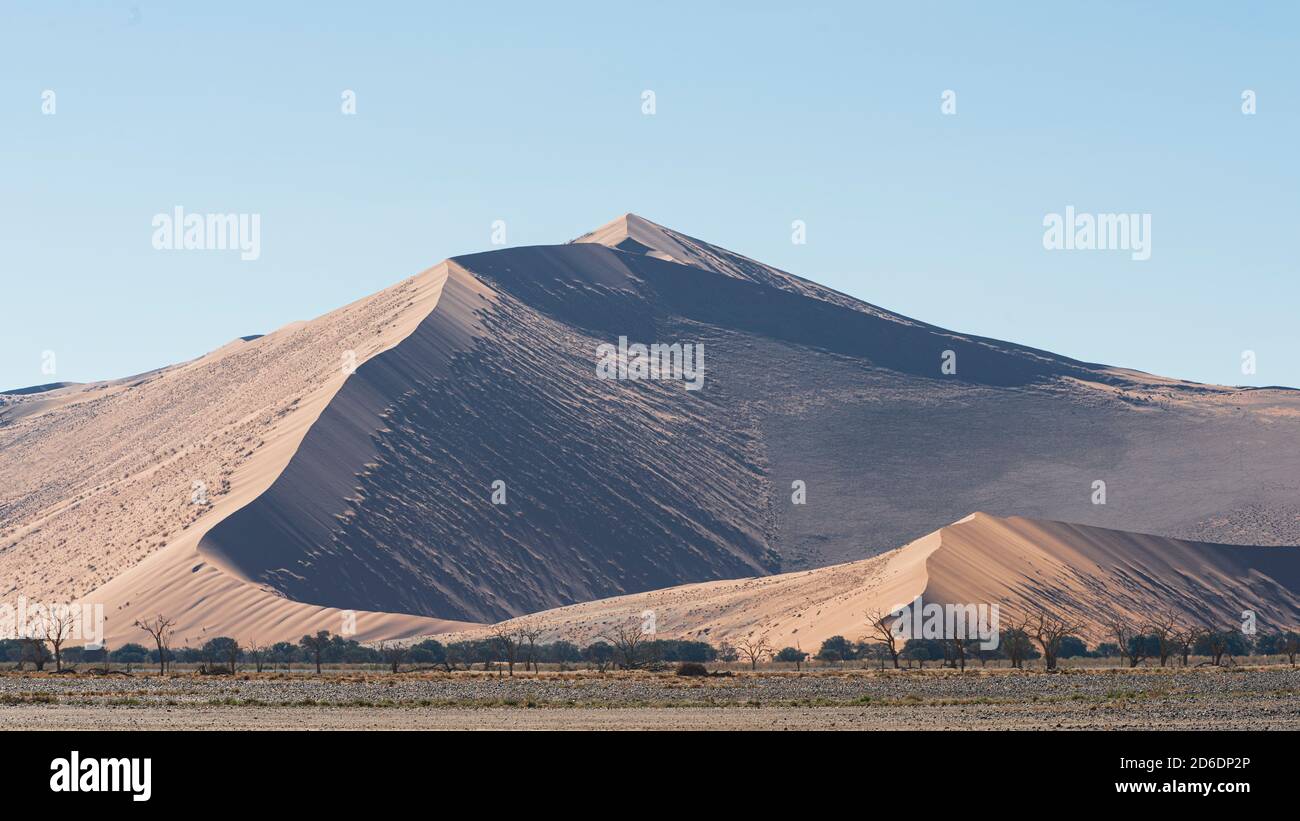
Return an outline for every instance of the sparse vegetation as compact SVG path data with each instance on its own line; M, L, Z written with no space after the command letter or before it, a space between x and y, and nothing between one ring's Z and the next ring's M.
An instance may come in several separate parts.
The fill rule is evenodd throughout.
M135 626L149 634L156 644L160 669L160 675L165 674L168 661L168 645L173 632L174 620L159 614L155 618L146 620L139 620L135 622Z
M796 648L787 646L776 653L774 657L775 661L787 663L794 663L796 666L796 670L801 670L803 662L807 660L809 654Z
M752 673L762 672L767 664L792 665L795 671L818 670L886 669L896 657L901 665L919 671L940 667L965 673L974 659L981 661L978 669L1061 670L1063 661L1074 660L1069 669L1092 669L1118 665L1131 670L1150 660L1152 670L1190 667L1195 657L1205 666L1240 666L1248 656L1262 661L1273 656L1295 668L1300 651L1300 631L1276 630L1249 637L1236 628L1217 630L1185 626L1163 616L1140 627L1118 619L1110 625L1109 638L1092 648L1076 634L1078 626L1041 612L1001 630L997 648L981 648L978 640L910 639L891 649L886 642L853 641L843 636L831 636L812 654L790 645L775 651L763 636L747 637L716 646L700 640L652 639L630 624L625 631L613 630L583 646L566 639L545 640L542 632L519 629L485 638L442 643L435 639L367 645L323 631L303 636L297 644L282 641L268 647L252 639L245 643L220 635L197 647L170 648L170 621L160 616L148 625L154 648L127 642L111 652L61 644L56 656L48 639L0 640L0 663L44 673L54 660L56 672L85 660L102 666L86 670L103 674L128 672L152 661L160 673L179 675L188 670L227 675L293 673L296 664L308 664L321 676L327 666L337 670L438 671L447 674L496 669L511 678L520 665L530 675L549 675L584 668L597 672L677 670L683 663L737 665Z

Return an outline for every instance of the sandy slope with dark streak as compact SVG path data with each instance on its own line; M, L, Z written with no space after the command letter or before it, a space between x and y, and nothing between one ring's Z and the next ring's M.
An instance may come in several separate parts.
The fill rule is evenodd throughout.
M4 397L0 405L0 591L58 600L88 594L110 604L113 637L138 639L129 622L160 609L182 614L185 637L257 630L260 638L289 638L316 623L334 630L343 610L357 609L363 638L407 636L624 593L853 562L907 544L973 510L1223 542L1300 544L1300 476L1293 456L1300 437L1300 393L1191 384L1079 361L1020 345L953 332L895 314L629 214L571 244L507 249L460 257L355 304L255 339L239 340L197 360L128 379ZM691 393L679 382L615 382L595 378L595 347L623 335L633 342L704 343L704 390ZM210 504L191 504L193 482L203 481ZM507 505L491 504L492 482L505 482ZM790 503L794 481L807 483L807 504ZM342 373L340 355L356 352L357 373ZM944 351L956 354L957 373L939 371ZM1097 480L1107 483L1106 505L1091 503Z
M402 340L437 303L447 266L440 266L310 322L293 323L266 336L231 343L199 359L127 379L76 386L7 400L0 412L0 599L14 607L18 596L43 603L81 599L106 606L110 641L138 641L143 635L131 622L163 612L177 620L177 641L192 643L222 632L246 639L295 639L309 629L341 630L339 609L312 603L295 603L273 590L249 583L235 569L198 554L196 544L209 527L259 496L292 458L301 440L347 378L342 366L347 353L360 363ZM378 638L437 631L455 623L406 615L362 613L357 616L358 636Z
M597 379L592 365L597 339L576 333L510 297L490 291L454 264L438 308L400 345L368 362L321 416L286 471L266 494L213 529L200 547L294 599L473 620L491 620L568 602L669 585L682 578L744 576L775 569L775 557L767 554L759 457L751 433L727 424L725 395L693 396L679 383L638 384ZM473 336L446 329L480 303L484 306ZM492 484L504 480L507 505L492 505ZM348 487L329 486L326 477L349 477ZM368 431L355 428L358 417L375 422ZM358 412L331 414L338 405Z

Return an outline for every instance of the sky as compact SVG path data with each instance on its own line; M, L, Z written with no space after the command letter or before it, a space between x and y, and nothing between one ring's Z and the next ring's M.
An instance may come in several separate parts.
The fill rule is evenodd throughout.
M938 3L240 3L200 4L6 2L0 18L0 388L121 377L198 356L231 340L320 315L458 254L491 249L492 224L504 220L509 246L562 243L629 211L925 322L1105 363L1209 383L1300 386L1300 273L1296 241L1300 202L1300 7L1282 3L1090 3L1085 5ZM237 251L155 249L153 218L179 206L187 212L258 215L260 256L243 261ZM1069 207L1080 213L1150 215L1150 259L1122 250L1046 250L1044 219ZM806 225L806 243L791 242L795 219ZM1255 353L1256 373L1242 374L1244 351ZM1255 114L1242 113L1246 90L1254 92ZM955 114L943 111L945 91L955 92ZM348 90L355 94L355 115L341 110ZM654 92L654 113L644 113L644 91Z

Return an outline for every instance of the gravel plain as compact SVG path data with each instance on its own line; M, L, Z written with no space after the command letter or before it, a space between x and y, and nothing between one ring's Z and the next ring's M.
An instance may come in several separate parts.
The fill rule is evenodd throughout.
M441 673L239 674L234 676L141 674L104 676L0 673L0 729L409 729L1300 729L1300 671L1279 667L1152 669L1079 670L1053 674L1009 670L845 671L802 673L746 673L706 678L681 678L672 674L579 672L503 675L474 672Z

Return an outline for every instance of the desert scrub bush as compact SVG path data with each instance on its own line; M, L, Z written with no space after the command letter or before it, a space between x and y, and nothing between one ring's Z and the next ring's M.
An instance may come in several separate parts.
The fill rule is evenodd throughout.
M0 705L37 704L48 704L57 703L58 699L52 694L36 692L25 692L21 693L6 693L0 696Z
M684 677L704 677L708 676L708 671L702 663L694 662L681 662L676 669L676 675Z

